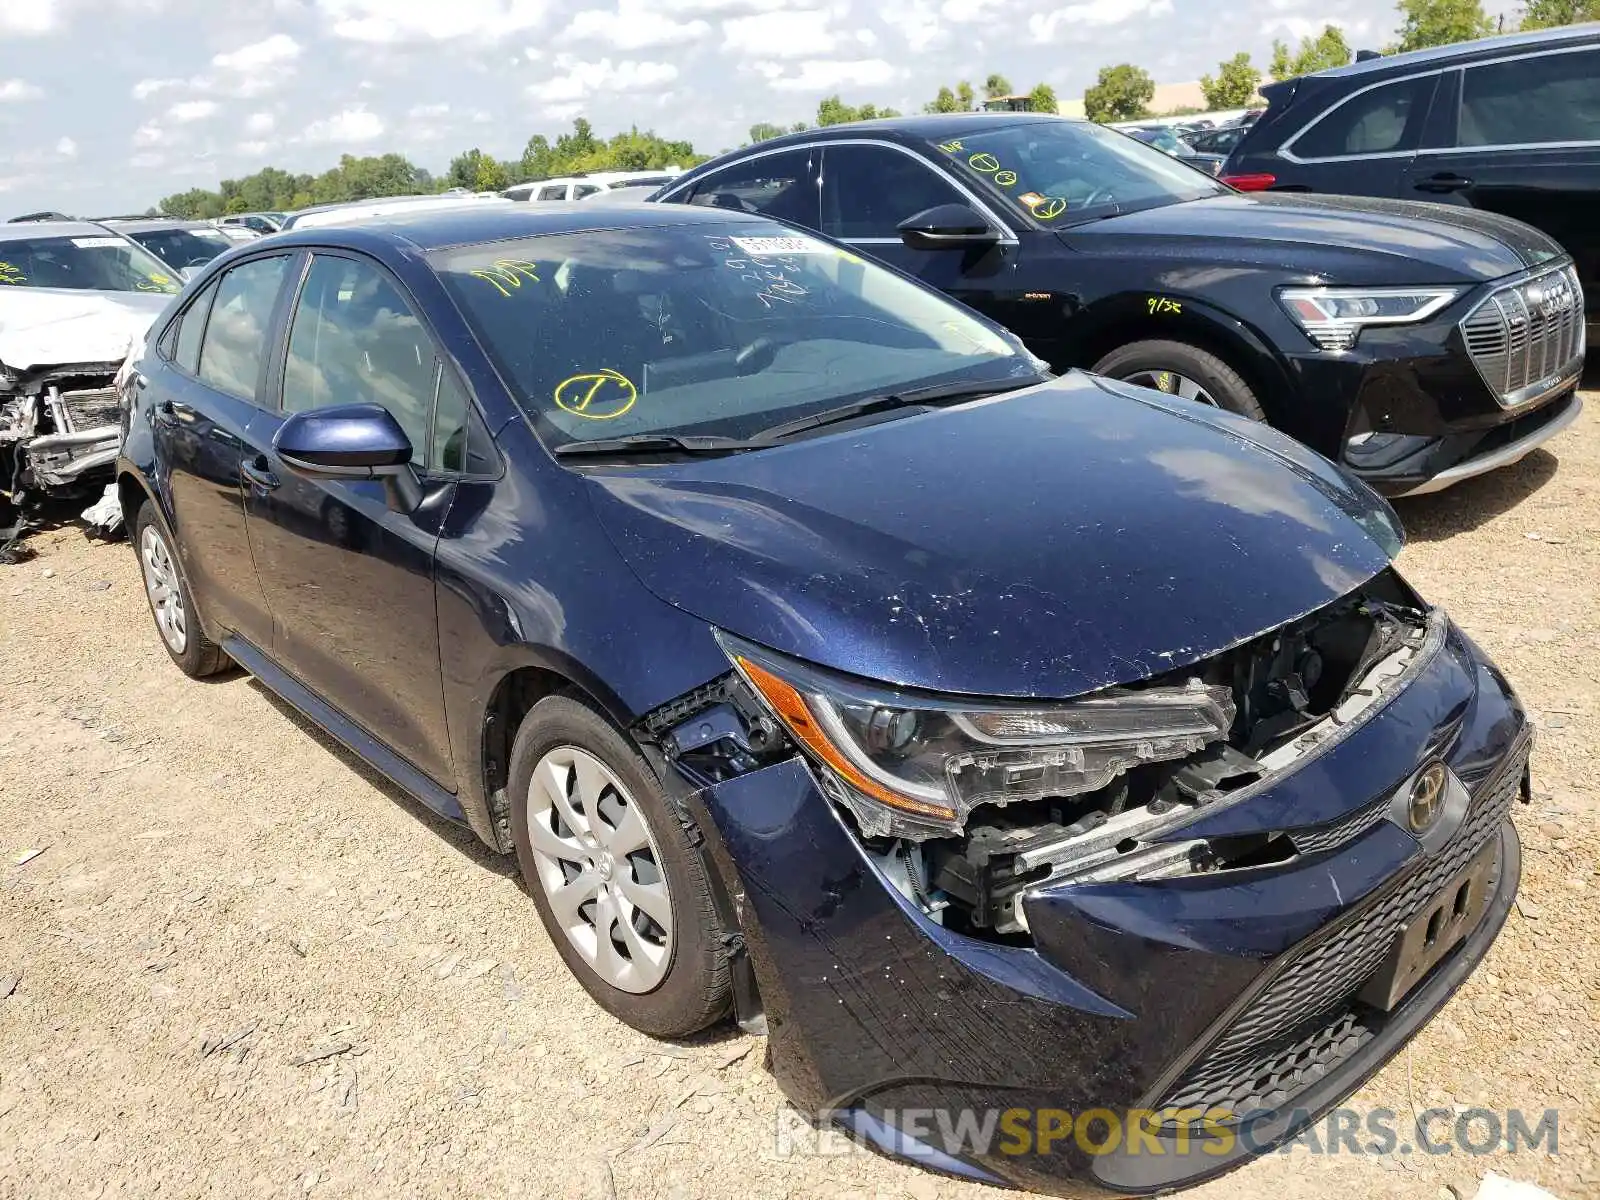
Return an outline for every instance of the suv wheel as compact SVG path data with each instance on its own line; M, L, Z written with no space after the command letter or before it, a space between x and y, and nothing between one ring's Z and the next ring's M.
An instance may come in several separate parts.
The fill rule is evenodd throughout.
M149 606L163 644L172 659L187 676L199 678L215 674L227 668L231 661L221 647L206 638L180 563L152 502L146 499L137 514L133 540L137 551Z
M725 1015L729 1004L729 970L708 877L710 866L690 837L691 828L636 747L606 719L570 696L553 696L536 703L523 722L512 749L509 784L512 828L520 869L550 937L570 970L600 1005L639 1031L659 1037L681 1037L699 1031Z
M1215 406L1244 417L1265 422L1266 417L1253 392L1240 375L1214 354L1183 342L1149 339L1122 346L1103 357L1091 370L1095 373Z

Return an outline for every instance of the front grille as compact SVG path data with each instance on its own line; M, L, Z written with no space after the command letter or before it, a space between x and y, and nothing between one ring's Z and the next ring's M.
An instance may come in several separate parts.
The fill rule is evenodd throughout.
M1313 855L1335 848L1363 833L1383 819L1391 803L1390 798L1386 796L1329 824L1290 830L1289 837L1299 855Z
M1468 351L1482 378L1503 406L1511 407L1539 397L1567 375L1580 369L1585 347L1585 317L1583 292L1575 267L1569 264L1508 284L1486 297L1460 324Z
M1293 1094L1341 1062L1374 1035L1383 1014L1366 1012L1354 1002L1358 992L1384 961L1401 926L1439 892L1497 832L1518 793L1527 757L1526 743L1476 793L1466 823L1440 853L1421 864L1405 881L1282 967L1213 1045L1187 1070L1156 1108L1226 1108L1237 1114L1280 1104L1279 1093Z
M81 432L120 424L120 395L115 387L63 391L59 394L70 428L70 432Z

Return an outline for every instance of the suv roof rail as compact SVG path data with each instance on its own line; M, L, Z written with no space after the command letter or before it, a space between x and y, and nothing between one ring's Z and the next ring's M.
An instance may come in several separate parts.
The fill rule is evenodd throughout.
M1359 62L1364 62L1383 57L1382 53L1378 51L1369 49L1356 50L1354 61Z

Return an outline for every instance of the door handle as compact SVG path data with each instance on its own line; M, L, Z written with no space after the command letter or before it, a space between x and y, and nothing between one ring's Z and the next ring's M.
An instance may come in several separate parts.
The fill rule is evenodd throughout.
M1473 186L1473 180L1453 173L1439 173L1414 183L1415 190L1432 193L1443 194L1461 190Z
M270 468L265 456L259 455L252 459L241 464L241 475L254 488L263 492L270 492L280 486L280 479Z

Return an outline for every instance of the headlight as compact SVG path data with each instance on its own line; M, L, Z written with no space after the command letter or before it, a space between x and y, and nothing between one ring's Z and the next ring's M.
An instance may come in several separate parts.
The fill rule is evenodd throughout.
M1278 293L1280 302L1311 339L1322 349L1333 351L1347 350L1354 346L1361 330L1368 326L1403 324L1419 322L1437 313L1457 298L1461 290L1452 288L1283 288Z
M1081 700L1048 706L927 697L895 691L800 664L721 633L718 637L737 670L823 773L835 796L854 812L864 835L921 838L958 834L973 807L1089 793L1104 787L1122 773L1142 763L1180 759L1226 737L1236 715L1230 688L1190 680L1185 686L1109 690Z

